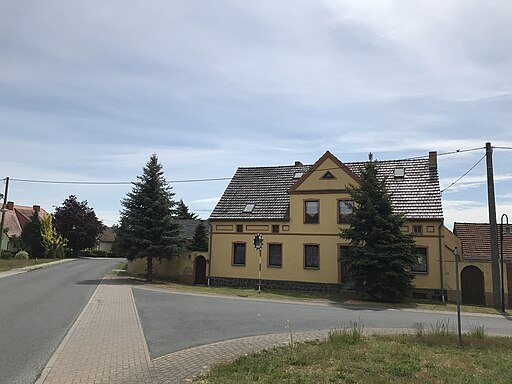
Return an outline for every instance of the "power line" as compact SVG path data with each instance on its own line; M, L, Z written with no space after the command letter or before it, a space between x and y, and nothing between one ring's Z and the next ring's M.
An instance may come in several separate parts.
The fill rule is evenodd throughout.
M120 181L66 181L48 180L22 179L12 178L9 180L20 182L34 183L55 184L63 184L86 185L130 185L134 182ZM195 179L175 180L171 180L167 183L181 183L204 182L220 181L227 180L231 180L231 177L225 177L223 178L215 178Z
M442 193L454 185L473 170L486 156L485 153L472 167L456 180L448 186L442 190L441 189L441 193Z
M495 146L492 148L497 149L512 150L512 147L500 146Z

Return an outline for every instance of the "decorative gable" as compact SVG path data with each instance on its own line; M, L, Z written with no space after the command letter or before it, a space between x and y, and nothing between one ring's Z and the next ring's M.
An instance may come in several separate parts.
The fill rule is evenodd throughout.
M300 193L306 193L320 191L346 191L348 185L359 185L359 178L344 164L328 151L289 189L289 194Z

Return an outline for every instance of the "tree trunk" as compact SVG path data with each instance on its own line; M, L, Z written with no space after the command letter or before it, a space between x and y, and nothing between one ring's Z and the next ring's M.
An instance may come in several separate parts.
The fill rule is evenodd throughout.
M151 282L152 281L153 269L153 261L152 256L148 256L147 259L147 282Z

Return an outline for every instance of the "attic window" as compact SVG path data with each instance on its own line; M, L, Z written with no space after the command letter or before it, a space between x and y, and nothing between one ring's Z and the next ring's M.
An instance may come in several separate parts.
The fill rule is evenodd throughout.
M335 178L331 172L329 171L327 171L322 177L322 179L335 179Z
M293 177L294 179L298 179L302 177L304 173L305 172L295 172Z
M245 209L244 207L243 213L252 213L254 209L255 205L256 204L246 204Z
M405 176L405 168L403 167L398 167L394 169L394 178L404 178Z

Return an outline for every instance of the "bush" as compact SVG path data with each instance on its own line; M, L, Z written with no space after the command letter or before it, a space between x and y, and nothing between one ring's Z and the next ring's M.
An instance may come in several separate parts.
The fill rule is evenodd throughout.
M15 256L13 257L17 260L25 260L29 259L29 255L26 251L22 250L18 252L17 252Z
M108 252L103 250L97 249L96 249L91 252L95 255L93 256L100 257L107 257Z
M79 252L79 256L82 257L93 257L95 256L92 250L88 249L84 250L80 250Z
M13 252L9 251L2 251L2 259L8 260L13 258L14 256Z

